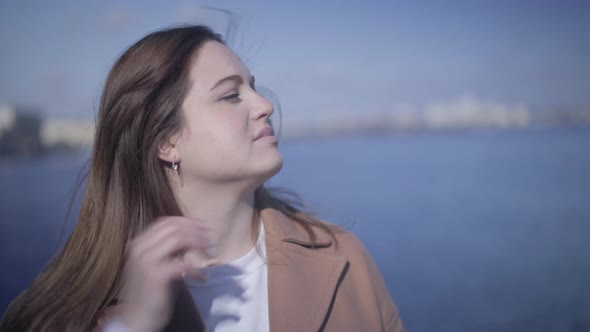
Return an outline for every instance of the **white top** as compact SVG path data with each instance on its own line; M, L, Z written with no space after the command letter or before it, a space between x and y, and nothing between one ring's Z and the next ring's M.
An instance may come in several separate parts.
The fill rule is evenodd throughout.
M261 221L260 234L256 246L245 255L227 264L205 268L208 279L204 282L187 278L185 282L209 332L254 331L269 332L268 285L264 228ZM102 332L135 332L130 329L119 319L115 318L106 324Z
M208 331L215 332L246 331L269 331L268 298L268 288L267 267L265 259L266 253L263 226L261 222L260 233L256 246L243 256L227 264L204 268L207 275L207 282L186 278L185 281L204 321Z

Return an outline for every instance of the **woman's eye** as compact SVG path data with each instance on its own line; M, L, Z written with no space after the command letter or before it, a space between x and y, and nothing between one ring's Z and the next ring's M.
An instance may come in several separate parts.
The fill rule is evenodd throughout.
M239 95L238 93L234 93L234 94L229 95L221 98L221 100L230 102L231 103L236 103L240 101Z

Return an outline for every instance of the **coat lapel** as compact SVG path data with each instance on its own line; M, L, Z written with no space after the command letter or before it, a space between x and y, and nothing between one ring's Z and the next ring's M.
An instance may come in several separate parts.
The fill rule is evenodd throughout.
M333 299L342 278L346 272L348 262L345 257L324 254L311 247L311 243L304 230L277 210L265 209L261 213L265 228L268 270L269 310L270 331L317 331L321 329L330 312ZM317 231L317 247L327 247L332 245L330 237Z

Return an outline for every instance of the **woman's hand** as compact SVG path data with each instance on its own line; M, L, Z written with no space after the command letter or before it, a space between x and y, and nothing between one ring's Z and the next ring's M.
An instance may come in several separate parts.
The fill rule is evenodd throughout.
M121 319L130 328L135 331L159 331L165 326L171 317L173 301L173 294L172 281L182 278L186 274L191 274L192 277L203 278L198 269L192 269L183 262L183 255L190 250L197 250L206 257L213 258L214 248L216 243L212 226L207 224L183 217L162 217L152 224L147 230L132 241L129 248L124 269L124 284L122 292L122 298L124 302Z

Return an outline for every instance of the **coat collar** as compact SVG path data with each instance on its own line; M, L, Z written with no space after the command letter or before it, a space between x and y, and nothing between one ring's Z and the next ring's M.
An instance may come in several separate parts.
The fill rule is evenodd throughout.
M261 211L260 214L264 225L267 238L270 236L280 241L293 243L308 248L324 248L332 245L332 238L324 232L314 232L316 239L315 243L311 241L306 231L297 223L288 218L280 211L270 208L266 208Z

